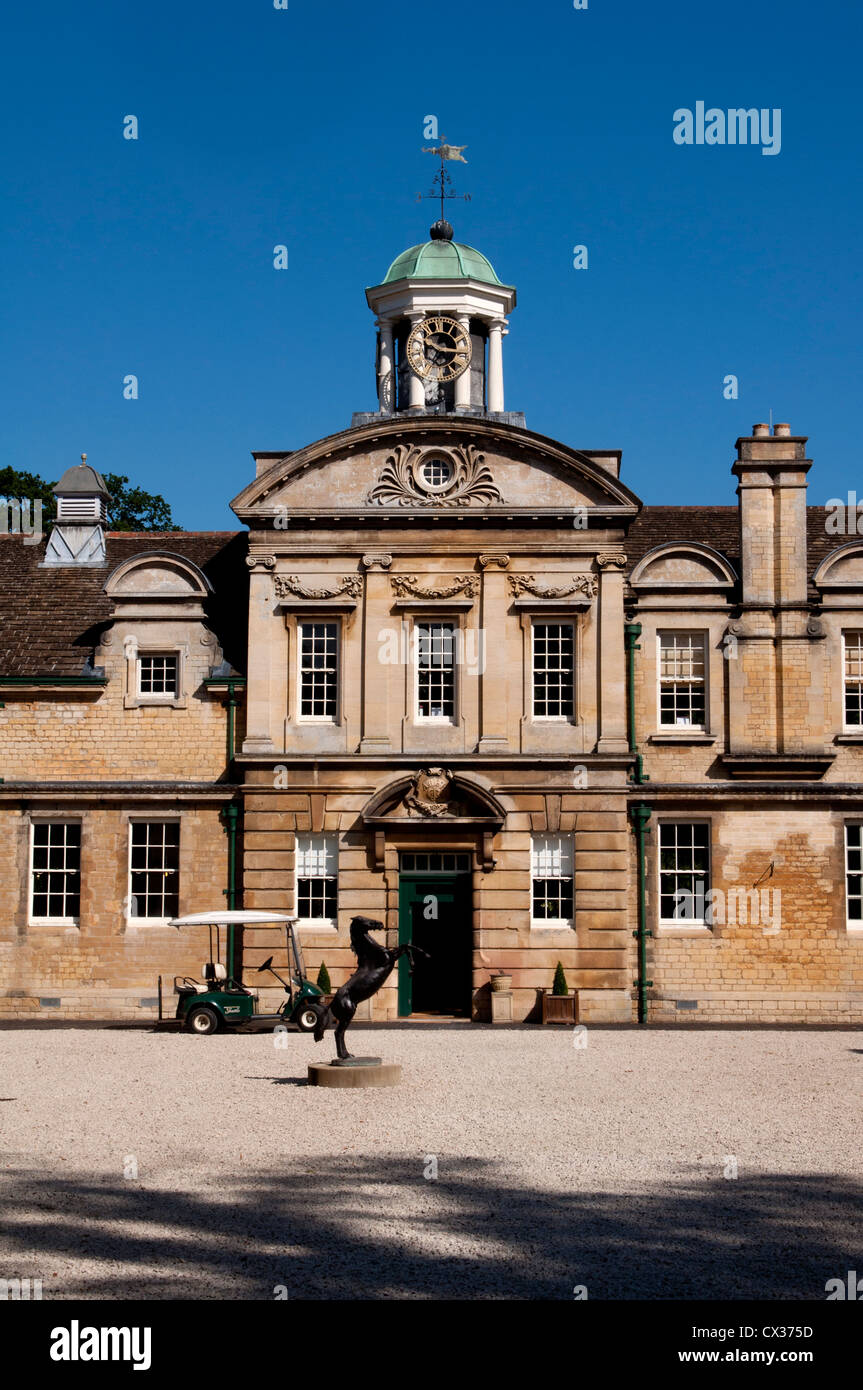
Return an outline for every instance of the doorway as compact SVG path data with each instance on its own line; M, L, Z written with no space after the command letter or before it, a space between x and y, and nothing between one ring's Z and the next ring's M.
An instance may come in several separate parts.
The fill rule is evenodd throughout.
M414 945L427 952L429 957L417 957L412 973L407 957L400 958L398 986L399 1017L407 1017L413 1014L470 1017L472 1006L472 966L473 934L470 859L469 854L402 854L399 885L399 943Z

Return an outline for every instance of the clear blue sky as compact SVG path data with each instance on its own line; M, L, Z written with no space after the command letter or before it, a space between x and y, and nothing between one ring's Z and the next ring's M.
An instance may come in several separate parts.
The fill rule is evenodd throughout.
M529 427L582 448L623 448L623 478L647 503L733 503L732 442L769 414L810 437L810 502L863 488L856 429L861 415L861 9L845 0L728 0L721 5L594 0L581 12L568 0L484 0L452 5L295 0L282 12L268 0L127 4L47 1L5 12L3 103L3 463L56 477L85 450L93 464L166 495L185 529L235 527L228 502L251 478L250 449L292 449L348 426L352 410L374 409L374 324L363 295L403 248L425 239L435 206L413 201L430 184L436 161L421 153L423 116L433 112L470 162L448 166L473 202L450 204L457 238L482 249L519 296L505 344L507 408L525 410ZM672 139L674 109L707 106L782 108L782 150L771 158L755 147L677 146ZM572 246L588 245L589 270L572 269ZM273 245L288 244L289 270L273 270ZM722 399L724 374L739 376L739 400ZM138 142L123 140L123 116L139 117ZM139 400L123 400L125 374L139 376Z

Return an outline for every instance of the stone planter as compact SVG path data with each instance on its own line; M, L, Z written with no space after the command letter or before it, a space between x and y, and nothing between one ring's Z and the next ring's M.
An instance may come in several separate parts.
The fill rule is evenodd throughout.
M491 977L491 988L493 993L510 991L512 986L512 977L507 974L498 974Z
M577 991L571 991L566 995L556 995L544 990L541 992L542 1006L542 1023L561 1023L575 1025L578 1021L578 1004Z

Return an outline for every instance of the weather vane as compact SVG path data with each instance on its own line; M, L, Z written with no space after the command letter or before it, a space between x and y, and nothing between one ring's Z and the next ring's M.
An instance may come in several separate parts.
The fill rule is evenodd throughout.
M440 169L434 177L431 193L417 195L417 201L428 199L439 199L441 206L441 221L444 222L444 200L461 198L466 201L471 201L471 194L457 194L452 187L452 181L445 167L447 161L456 161L468 164L462 153L467 146L448 145L443 136L439 145L434 147L423 147L423 152L438 155L441 162Z

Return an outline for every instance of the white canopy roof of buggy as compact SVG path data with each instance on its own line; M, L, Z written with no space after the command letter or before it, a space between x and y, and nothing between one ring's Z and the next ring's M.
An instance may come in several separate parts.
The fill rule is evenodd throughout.
M208 912L196 913L172 919L169 924L174 927L201 925L250 925L295 923L299 920L296 916L269 911L251 910L215 910Z

